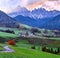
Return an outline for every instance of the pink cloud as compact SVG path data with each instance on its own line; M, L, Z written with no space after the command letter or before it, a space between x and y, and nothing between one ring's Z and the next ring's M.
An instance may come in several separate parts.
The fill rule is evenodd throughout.
M37 8L42 7L47 9L48 10L60 10L60 0L42 0L38 1L28 5L27 8L31 10L35 8Z

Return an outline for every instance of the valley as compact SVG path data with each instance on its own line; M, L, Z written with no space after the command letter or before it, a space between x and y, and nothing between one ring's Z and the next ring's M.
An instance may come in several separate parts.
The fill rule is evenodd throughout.
M0 45L1 47L8 46L16 52L11 52L13 53L9 52L8 53L4 52L0 52L0 57L2 58L6 57L11 58L9 57L16 58L37 58L44 57L42 58L46 57L44 58L48 57L51 58L52 57L59 58L60 56L60 54L56 54L47 52L43 52L42 50L42 46L43 47L53 48L54 52L59 46L60 48L60 37L48 36L44 36L46 35L42 36L43 34L44 29L43 31L43 29L39 29L39 32L34 32L36 31L33 29L31 30L34 30L33 34L31 32L29 35L29 31L30 32L32 31L30 30L32 27L30 29L27 27L25 27L29 29L24 29L24 28L20 30L16 28L10 28L0 27L0 30L12 30L16 33L14 34L0 31L0 41L1 39ZM16 46L10 45L5 42L8 42L9 40L13 40L13 38L16 44ZM5 48L0 48L0 51L3 51L4 49ZM28 30L28 33L25 33L27 32ZM51 31L47 32L50 33L50 32ZM34 49L32 48L35 47ZM32 35L30 35L31 33ZM35 36L34 34L35 33ZM43 55L44 55L44 56L43 57Z
M19 10L16 14L14 11L12 14L11 12L11 16L13 15L14 12L14 16L15 14L16 16L14 17L10 17L9 14L7 14L2 11L0 11L0 58L60 58L60 11L55 10L53 11L48 11L43 8L32 10L31 12L24 8L23 7L20 13Z

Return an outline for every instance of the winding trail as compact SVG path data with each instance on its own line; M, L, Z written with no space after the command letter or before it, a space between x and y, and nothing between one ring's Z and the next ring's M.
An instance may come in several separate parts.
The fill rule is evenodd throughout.
M7 46L4 46L5 51L0 51L3 52L15 52L15 51Z

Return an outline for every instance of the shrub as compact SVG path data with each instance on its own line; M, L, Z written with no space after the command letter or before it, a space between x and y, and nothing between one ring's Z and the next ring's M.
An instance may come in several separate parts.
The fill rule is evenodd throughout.
M8 43L10 45L16 45L15 41L13 40L9 40Z

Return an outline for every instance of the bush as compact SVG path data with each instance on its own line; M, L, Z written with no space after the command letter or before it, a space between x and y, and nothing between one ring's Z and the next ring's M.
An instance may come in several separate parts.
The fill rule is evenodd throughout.
M33 47L30 48L35 49L36 49L34 45Z
M11 30L5 30L5 32L15 34L15 32Z
M16 45L15 41L13 40L9 40L8 43L10 45Z

